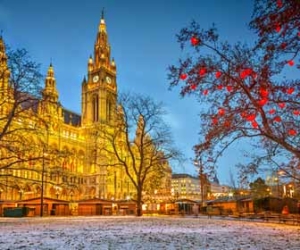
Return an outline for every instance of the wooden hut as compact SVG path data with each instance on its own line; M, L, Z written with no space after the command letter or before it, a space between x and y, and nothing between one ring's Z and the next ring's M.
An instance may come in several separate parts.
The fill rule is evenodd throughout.
M92 198L94 199L81 200L77 202L78 208L78 215L88 216L99 215L112 215L113 213L113 208L116 206L113 206L113 201L109 200L107 200L96 198Z

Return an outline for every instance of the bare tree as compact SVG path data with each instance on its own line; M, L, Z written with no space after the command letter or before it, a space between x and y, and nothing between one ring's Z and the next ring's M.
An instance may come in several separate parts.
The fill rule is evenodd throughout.
M32 161L41 159L41 156L36 155L36 147L30 139L37 134L37 127L40 126L41 120L37 118L36 111L41 88L40 83L42 76L39 71L39 65L32 61L28 53L25 49L11 50L7 52L1 36L0 41L0 161L1 177L12 176L11 172L15 169L20 168L26 168Z
M114 128L101 130L105 132L99 134L99 138L101 138L104 143L101 150L111 161L111 166L122 167L136 190L137 216L142 216L142 211L143 193L145 185L149 179L154 176L158 177L162 172L167 173L169 170L168 160L180 156L179 152L174 146L169 127L164 123L163 118L165 112L161 103L154 102L150 97L134 94L125 94L119 96L119 105Z
M278 20L281 18L276 16L282 10L276 6L276 1L257 1L252 28L257 29L261 37L253 46L241 43L231 44L225 41L220 41L216 26L204 31L196 22L192 22L190 26L181 30L177 37L182 49L190 52L175 65L169 67L170 86L182 86L181 95L185 96L195 94L202 106L200 133L202 137L199 144L194 147L197 154L205 156L207 164L217 161L224 151L234 143L246 138L253 140L258 137L256 149L267 147L271 150L275 147L286 152L287 161L294 157L300 158L299 145L300 141L299 124L300 108L300 84L299 79L287 79L283 77L286 73L285 69L293 66L299 51L299 34L294 30L287 33L278 34L275 23L271 23L273 30L262 25L271 25L263 22L265 12L274 14ZM286 6L289 18L285 18L282 24L287 30L292 29L295 22L299 24L299 1L282 1ZM277 43L273 44L278 37L280 44L292 42L285 48L292 48L292 54L288 56L288 51L278 49Z

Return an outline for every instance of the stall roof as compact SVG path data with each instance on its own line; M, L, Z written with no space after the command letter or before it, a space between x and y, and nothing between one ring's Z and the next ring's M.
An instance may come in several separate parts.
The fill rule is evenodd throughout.
M48 197L44 197L43 202L43 203L47 203L51 202L49 203L63 204L67 204L71 203L69 201L57 199ZM35 197L37 198L32 198L24 200L18 201L17 201L14 203L21 204L29 204L27 203L34 204L40 204L40 202L41 198L39 197Z

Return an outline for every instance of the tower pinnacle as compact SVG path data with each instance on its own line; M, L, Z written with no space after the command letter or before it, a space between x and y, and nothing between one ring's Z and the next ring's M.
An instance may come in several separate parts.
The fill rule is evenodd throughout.
M103 7L101 14L101 18L98 30L101 34L103 32L106 33L106 26L104 16L104 9Z
M47 74L45 81L45 87L43 91L43 95L44 99L46 99L50 100L55 103L58 101L58 92L56 88L56 80L54 74L54 70L51 62L48 69Z
M105 20L104 19L104 9L103 7L101 14L101 19Z

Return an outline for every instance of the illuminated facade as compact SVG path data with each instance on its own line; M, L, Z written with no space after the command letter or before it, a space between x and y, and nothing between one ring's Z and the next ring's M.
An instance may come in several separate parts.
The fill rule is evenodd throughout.
M23 159L9 168L3 167L8 165L8 157L1 157L0 165L0 199L13 200L34 198L41 196L41 183L44 183L44 196L61 199L72 200L88 199L93 197L115 200L133 198L136 191L122 168L112 167L112 160L100 152L102 142L97 135L100 131L114 129L117 106L117 94L116 65L112 57L104 17L102 16L98 29L94 50L94 55L88 59L87 68L87 77L83 78L81 97L81 115L66 109L59 103L59 94L56 87L56 82L53 65L49 66L41 99L36 102L31 109L25 112L22 118L18 118L15 127L27 127L26 136L28 143L24 142L24 150L14 158ZM8 84L9 72L4 44L1 37L0 41L1 61L1 72L8 72L5 77L1 77L0 88L1 99L9 98ZM8 106L2 105L0 111L2 118L10 105L8 100ZM0 151L1 156L9 155L3 144Z
M192 175L186 174L173 174L172 177L171 185L172 187L171 191L173 196L176 200L179 199L201 200L200 183L199 178L191 176Z

